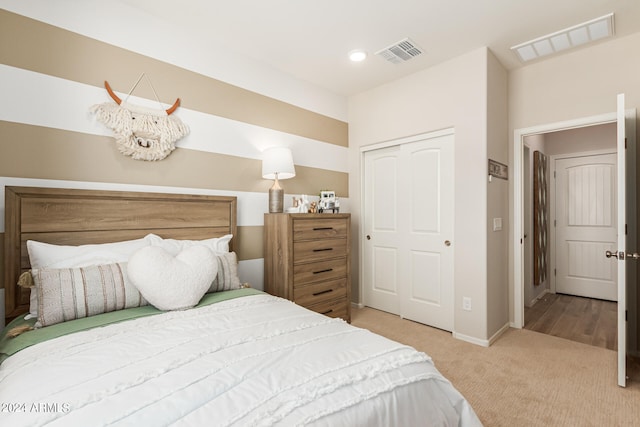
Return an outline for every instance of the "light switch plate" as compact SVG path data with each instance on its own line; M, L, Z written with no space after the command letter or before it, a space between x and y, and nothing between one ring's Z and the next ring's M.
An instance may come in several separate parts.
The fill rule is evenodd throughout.
M502 229L502 218L494 218L493 221L493 231L501 231Z

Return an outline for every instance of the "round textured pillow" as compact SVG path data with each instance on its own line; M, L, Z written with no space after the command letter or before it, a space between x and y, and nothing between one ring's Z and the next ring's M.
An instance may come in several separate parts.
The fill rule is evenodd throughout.
M128 261L127 271L129 279L147 301L160 310L180 310L190 308L196 305L207 291L217 274L218 267L215 255L209 248L202 246L193 246L186 249L174 256L161 247L155 246L147 246L136 251Z

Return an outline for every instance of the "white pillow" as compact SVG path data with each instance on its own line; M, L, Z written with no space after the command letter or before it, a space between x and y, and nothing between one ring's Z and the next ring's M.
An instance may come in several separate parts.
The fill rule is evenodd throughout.
M27 245L31 267L35 269L48 268L73 268L107 264L121 262L126 262L132 254L143 247L158 243L162 240L157 236L149 233L145 238L118 242L99 244L91 244L76 246L57 245L28 240Z
M140 249L130 258L127 267L127 273L130 280L148 302L160 310L180 310L190 308L196 305L207 291L218 272L218 266L215 255L209 248L199 245L194 245L183 250L175 256L159 246L151 246Z
M172 255L176 255L185 249L197 245L205 246L215 253L225 253L229 252L229 243L233 236L232 233L218 238L212 238L201 240L164 239L158 240L157 239L151 244L154 246L160 246ZM159 239L159 236L154 236Z
M128 261L129 257L138 250L144 247L159 243L163 239L153 234L149 234L143 238L125 241L101 244L93 244L74 246L50 244L31 240L27 240L27 248L32 269L57 268L74 268L109 264ZM32 289L30 297L30 312L26 318L37 317L37 293Z

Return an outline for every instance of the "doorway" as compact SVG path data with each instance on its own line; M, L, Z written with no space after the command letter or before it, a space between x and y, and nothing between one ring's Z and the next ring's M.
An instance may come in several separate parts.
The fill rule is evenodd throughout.
M524 324L524 286L523 263L524 259L523 230L523 165L524 137L531 135L609 123L617 123L617 142L619 195L617 199L619 204L618 214L621 218L618 222L618 244L626 251L637 246L636 175L635 171L637 162L635 129L636 111L632 109L625 110L623 93L617 96L617 112L568 121L514 130L513 161L513 222L511 246L513 282L512 290L512 327L522 328ZM618 301L626 301L622 304L618 304L617 315L618 343L618 385L625 386L625 356L628 348L631 354L638 352L637 319L637 309L638 303L636 281L638 264L629 262L616 262L622 260L624 253L608 253L606 257L619 258L613 260L618 270Z
M524 328L597 346L613 348L616 342L615 303L600 301L605 285L613 286L613 297L609 298L615 300L615 281L604 279L616 274L612 264L602 256L601 246L615 242L615 203L611 206L611 198L615 193L615 165L616 131L615 122L528 135L525 139L523 149L524 269ZM541 208L535 204L541 193L548 204L544 212L535 212ZM534 244L544 240L547 247L541 257L539 246L534 249ZM540 158L544 159L542 170L535 162ZM594 228L592 224L601 225L602 230ZM595 259L589 260L584 259L590 254ZM543 271L537 271L540 266L545 267ZM541 223L545 230L540 233ZM535 175L545 174L541 179ZM538 221L541 217L549 220Z

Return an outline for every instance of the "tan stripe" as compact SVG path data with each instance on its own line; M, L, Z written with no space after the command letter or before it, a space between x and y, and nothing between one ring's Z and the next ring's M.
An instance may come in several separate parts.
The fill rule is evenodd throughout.
M0 41L0 57L4 64L103 88L104 79L108 80L114 90L124 93L128 92L143 70L147 73L163 102L172 105L176 98L181 98L183 107L259 126L342 146L348 146L348 127L347 123L258 94L185 69L47 24L0 9ZM155 99L151 87L142 84L136 89L135 94L150 99Z
M63 180L168 186L254 192L267 192L273 181L261 179L261 161L239 157L179 148L164 160L156 162L136 161L119 153L112 138L43 127L0 121L0 176ZM296 177L281 182L287 194L318 194L321 189L334 189L339 197L348 197L348 174L344 173L300 166L296 166Z
M238 234L237 247L240 249L236 251L239 260L247 260L263 258L264 257L263 242L263 226L240 226L237 228Z

